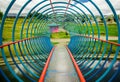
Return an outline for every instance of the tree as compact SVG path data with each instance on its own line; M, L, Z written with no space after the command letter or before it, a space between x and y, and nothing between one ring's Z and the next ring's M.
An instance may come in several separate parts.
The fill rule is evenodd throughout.
M103 24L103 18L101 17L100 19Z
M48 15L47 14L43 14L35 11L29 15L29 19L30 18L34 15L32 14L36 14L34 16L35 18L38 17L38 19L47 20L48 19Z
M109 18L106 20L109 22L112 20Z
M3 13L0 9L0 20L1 20L3 16Z

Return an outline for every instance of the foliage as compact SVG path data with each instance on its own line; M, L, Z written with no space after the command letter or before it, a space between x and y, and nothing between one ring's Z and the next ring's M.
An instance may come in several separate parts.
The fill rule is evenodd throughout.
M53 45L59 44L59 42L52 42Z
M30 18L34 15L34 17L38 19L47 20L48 19L48 15L44 14L34 11L34 12L29 15L29 19Z
M89 30L90 34L92 34L92 30L93 29L94 31L94 35L98 35L98 30L95 24L93 22L92 27L92 28L90 26L89 23L87 27L84 23L84 26L76 23L77 24L70 22L65 23L67 24L65 27L66 30L75 32L80 34L84 34L85 32L87 35ZM3 30L3 36L2 36L5 42L11 41L12 33L12 29L14 21L14 18L7 18L5 22L4 29L3 28L4 32ZM112 23L114 24L110 24L106 25L108 26L108 32L109 36L118 36L118 31L116 23ZM19 19L16 26L17 26L15 32L15 39L18 40L20 39L20 30L22 26L23 25L21 25L24 19L23 18L19 18ZM57 33L53 33L51 36L51 38L70 38L70 37L69 33L67 36L66 33L67 32L61 32ZM104 24L99 24L100 34L104 36L105 34L106 36ZM44 20L43 20L38 23L44 23L40 25L40 27L46 27L47 25L48 24L44 22L46 21ZM25 39L26 35L26 28L25 28L23 34L24 32L23 36ZM43 28L41 28L40 34L41 33L42 33L47 30ZM27 26L27 23L26 23L24 27L28 27ZM32 24L31 22L30 27L31 29ZM29 19L26 20L29 21Z
M3 16L3 13L0 9L0 20L1 20Z
M5 22L3 34L3 36L2 36L4 40L4 42L8 42L11 41L12 34L10 33L12 33L12 29L14 21L14 18L7 18ZM68 22L69 24L68 23L66 28L68 28L72 30L77 30L82 32L79 33L83 32L84 33L83 31L86 31L87 34L88 28L91 33L92 31L92 30L89 24L88 23L88 27L85 25L83 26L79 24L71 23L73 22ZM118 36L117 32L118 34L118 32L116 23L112 23L114 24L110 24L106 25L108 26L109 34L109 36ZM15 34L17 35L15 35L16 39L14 40L19 40L20 38L20 33L21 25L24 19L23 18L19 18L19 19L16 26L18 27L16 28L15 32L16 30ZM60 32L56 33L53 33L51 36L51 38L70 38L70 37L69 33L67 36L66 33L67 32ZM105 35L105 29L104 24L99 24L100 33L103 35ZM94 33L96 36L98 32L97 29L97 28L96 26L93 22L92 27L94 31ZM39 22L44 24L44 25L40 27L45 27L46 26L44 21L41 21ZM116 49L116 47L113 47L113 49L112 53L114 53ZM7 48L4 48L5 51L7 51L6 54L8 54L9 56L8 51ZM58 44L58 42L53 42L53 44ZM26 32L26 28L24 30L24 34ZM108 47L108 51L110 49L109 45ZM25 28L26 26L27 28L27 24L25 24ZM26 20L29 21L29 19ZM26 34L22 35L25 36L25 35ZM31 25L32 27L32 24Z
M64 21L65 22L73 22L74 20L73 16L67 15L66 14Z
M70 35L68 34L65 33L67 32L60 32L56 33L52 33L50 37L55 39L56 38L70 38Z

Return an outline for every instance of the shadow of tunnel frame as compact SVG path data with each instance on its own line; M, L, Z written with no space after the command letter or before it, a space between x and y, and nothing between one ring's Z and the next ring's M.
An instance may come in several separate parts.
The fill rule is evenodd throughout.
M20 15L29 3L33 2L29 0L21 6L21 8L16 17L17 18L13 18L9 19L7 16L11 7L13 6L16 1L12 0L14 1L11 1L8 7L5 12L1 23L0 42L1 48L0 46L1 58L2 63L0 71L2 76L5 78L1 78L8 81L9 81L9 79L12 81L25 81L23 80L30 81L28 80L34 81L38 80L40 73L41 72L49 53L51 50L53 46L50 41L50 35L49 28L46 26L52 21L49 21L49 16L54 15L54 14L53 10L49 8L42 11L42 14L39 14L40 11L45 8L49 7L50 5L47 0L42 1L32 8L31 8L26 17L21 18ZM90 3L96 8L100 15L103 21L103 23L98 23L98 21L92 11L82 3L75 0L73 0L84 7L89 11L90 15L87 14L81 9L77 6L73 4L71 4L66 13L66 19L65 19L61 21L60 22L55 19L52 20L57 23L61 23L66 31L70 33L71 40L68 46L77 61L80 68L83 72L83 74L85 77L87 81L91 81L91 79L95 78L94 80L100 81L101 80L105 80L102 78L106 77L109 79L105 79L111 81L115 79L115 75L117 78L120 74L120 64L119 66L120 59L119 61L120 53L120 37L119 32L120 28L120 24L118 20L118 17L110 1L112 0L106 0L106 2L109 6L111 10L112 11L116 21L117 22L112 25L106 23L106 20L103 15L99 8L95 3L90 0ZM113 43L110 42L112 41L108 41L109 39L108 35L114 35L109 31L112 27L112 26L117 28L115 29L119 29L114 32L119 34L113 34L119 39L117 40L112 40ZM64 15L64 12L59 12L61 11L65 11L66 6L56 6L52 8L56 9L54 11L60 14ZM110 70L117 66L117 70L114 71L113 75L107 77L107 74L110 74ZM65 2L54 2L51 4L63 4L67 5L69 3ZM104 68L107 64L109 61L107 60L111 60L110 64L107 65L110 67L108 67L104 70ZM42 4L46 4L39 8L35 12L34 10ZM99 35L105 35L105 40L102 40L101 36ZM104 74L98 74L101 70L105 72ZM91 19L93 19L95 23L92 23ZM12 77L11 77L5 75L9 75L10 73ZM96 77L93 76L98 75L99 77L94 78ZM6 46L6 43L7 42L11 42L9 43ZM11 25L6 25L11 22ZM5 43L4 39L3 38L7 39ZM80 10L79 11L79 12L75 10L76 9ZM20 27L21 29L19 33L19 31ZM98 66L101 65L101 67ZM12 29L9 28L11 27ZM8 29L10 30L5 30ZM12 32L9 31L11 30ZM7 36L10 35L9 37ZM20 76L23 75L25 76ZM108 78L111 77L113 78Z

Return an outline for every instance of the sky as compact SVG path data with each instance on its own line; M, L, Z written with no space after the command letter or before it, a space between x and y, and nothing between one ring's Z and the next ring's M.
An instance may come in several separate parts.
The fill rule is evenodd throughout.
M108 15L112 14L111 10L108 5L105 1L106 0L92 0L100 9L104 15ZM24 3L28 0L16 0L15 4L14 5L10 11L10 13L18 13L18 12L23 4ZM0 9L2 12L6 12L5 11L11 0L0 0ZM87 6L95 15L99 15L99 14L95 7L87 0L86 0L85 1L83 4ZM110 0L110 1L114 7L118 15L119 13L120 15L120 0ZM32 7L37 3L42 0L32 0L31 4L30 2L29 4L26 8L22 13L27 13L31 8ZM85 13L89 14L88 10L87 10L82 6L79 4L74 4L77 6L83 10L84 10ZM66 1L66 2L69 0L52 0L53 2L56 1ZM39 6L41 7L45 5L46 4L42 4L42 5ZM73 9L77 10L77 9L73 7ZM50 3L48 2L50 1L46 2L46 3ZM73 0L72 3L74 3ZM68 6L71 7L73 6ZM79 1L81 0L79 0L77 0ZM84 0L82 0L83 2ZM53 6L55 6L54 4Z

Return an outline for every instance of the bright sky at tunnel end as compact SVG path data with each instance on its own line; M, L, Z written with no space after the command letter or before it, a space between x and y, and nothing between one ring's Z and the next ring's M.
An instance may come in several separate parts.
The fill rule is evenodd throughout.
M112 13L109 7L105 1L106 0L91 0L95 3L96 3L101 10L104 15L108 15L112 14ZM22 3L24 3L28 0L16 0L16 2L14 6L10 12L10 13L14 13L12 12L17 13L18 13L20 6L24 4ZM83 2L95 15L99 15L98 10L97 12L93 5L88 1L90 0L77 0ZM0 10L3 12L5 12L6 9L11 0L0 0ZM114 7L118 15L119 13L120 15L120 4L119 6L120 0L110 0L110 1ZM26 10L25 10L21 13L27 13L27 11L29 11L31 8L33 6L42 0L33 0L31 1L35 4L28 5L26 9ZM83 7L79 4L77 4L72 0L72 3L84 10L84 12L89 14L89 12L88 11L83 8L85 7ZM68 0L51 0L54 1L70 1ZM43 6L42 4L41 6Z

